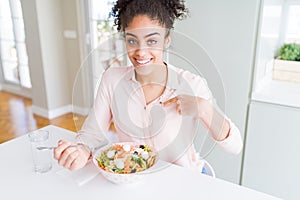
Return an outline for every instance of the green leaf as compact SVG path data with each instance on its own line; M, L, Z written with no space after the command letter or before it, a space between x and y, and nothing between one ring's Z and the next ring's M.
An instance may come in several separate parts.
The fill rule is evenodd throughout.
M285 60L296 61L300 61L300 44L292 43L288 44L285 44L280 48L279 53L280 59Z

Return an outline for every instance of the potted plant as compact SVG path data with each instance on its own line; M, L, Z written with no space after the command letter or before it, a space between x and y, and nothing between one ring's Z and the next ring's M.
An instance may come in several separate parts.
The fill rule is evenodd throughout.
M279 50L279 55L275 58L274 62L273 75L273 79L277 80L281 80L295 82L300 82L300 44L292 43L288 43L290 44L283 44Z

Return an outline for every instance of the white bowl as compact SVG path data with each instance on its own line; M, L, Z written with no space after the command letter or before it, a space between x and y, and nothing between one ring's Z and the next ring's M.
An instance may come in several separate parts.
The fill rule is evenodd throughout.
M151 146L151 150L156 154L155 157L155 161L153 165L144 171L131 173L125 174L116 173L108 171L100 167L96 158L100 157L101 153L106 150L113 145L117 145L116 144L120 145L124 146L122 145L138 146L139 144L131 142L122 142L118 143L115 143L108 145L105 146L95 152L93 156L93 162L97 167L100 171L103 176L108 180L116 184L126 184L135 182L140 181L147 173L148 175L149 169L150 169L155 165L158 159L158 155L156 151Z

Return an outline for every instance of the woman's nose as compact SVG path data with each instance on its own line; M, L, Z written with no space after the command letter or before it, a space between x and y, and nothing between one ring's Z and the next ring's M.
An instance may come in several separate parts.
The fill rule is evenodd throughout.
M148 53L148 49L146 45L142 44L141 45L140 44L138 48L137 48L135 53L140 56L141 56L141 57L146 55Z
M135 54L141 57L145 56L147 54L147 50L144 48L140 48L138 49L137 49L135 53L137 53Z

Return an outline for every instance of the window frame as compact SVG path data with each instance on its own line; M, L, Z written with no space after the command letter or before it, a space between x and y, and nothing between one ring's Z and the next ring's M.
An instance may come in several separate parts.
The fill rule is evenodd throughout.
M255 53L253 65L254 71L253 69L252 86L250 97L251 101L255 101L281 105L285 106L292 107L300 108L300 84L296 82L290 82L274 80L272 78L272 70L274 69L269 67L274 65L273 64L276 52L282 44L283 44L285 31L282 30L286 25L288 5L296 2L300 4L300 0L284 0L281 5L282 7L279 29L278 31L278 37L276 45L273 44L272 48L277 47L275 52L275 49L271 49L266 53L260 53L265 50L266 46L260 46L262 45L266 45L266 41L268 41L263 34L262 30L263 28L263 20L264 22L263 14L264 6L272 5L268 0L262 0L260 9L260 13L258 19L258 25L257 32L256 45L254 49ZM273 51L273 59L270 58L270 52ZM277 34L274 34L275 39ZM264 65L261 63L264 62Z
M0 74L0 81L2 89L27 97L31 97L31 89L32 87L30 73L29 71L29 86L28 88L27 85L22 82L21 75L20 76L21 67L26 66L29 70L28 57L27 48L26 50L25 31L23 13L22 14L21 12L22 16L17 16L17 2L21 7L22 5L20 0L7 0L10 10L10 14L12 25L13 40L8 40L6 41L13 41L15 44L16 54L17 58L16 65L17 63L18 77L18 81L16 82L5 79L3 62L7 62L9 60L3 60L1 53L0 56L0 69L1 67ZM16 20L22 20L23 24L24 38L23 40L20 40L17 33L18 30ZM25 45L25 52L27 57L25 64L22 59L21 61L20 58L20 53L21 51L20 46L21 44ZM1 41L5 41L6 39L4 38L0 38Z

